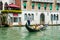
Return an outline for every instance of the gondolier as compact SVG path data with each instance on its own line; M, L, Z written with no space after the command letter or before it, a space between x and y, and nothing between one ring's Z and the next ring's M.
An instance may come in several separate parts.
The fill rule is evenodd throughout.
M30 26L30 20L27 20L28 25Z
M27 21L29 26L30 26L31 20L31 16L29 14Z

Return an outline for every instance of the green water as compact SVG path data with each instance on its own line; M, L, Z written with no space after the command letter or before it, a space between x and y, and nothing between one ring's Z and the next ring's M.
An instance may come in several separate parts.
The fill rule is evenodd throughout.
M25 27L14 27L4 28L0 28L0 40L60 40L60 26L55 26L51 27L53 26L48 26L45 31L37 32L28 32Z

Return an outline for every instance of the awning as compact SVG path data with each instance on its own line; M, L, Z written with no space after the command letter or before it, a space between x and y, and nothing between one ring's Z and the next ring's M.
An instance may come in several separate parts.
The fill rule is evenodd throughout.
M8 7L16 8L20 8L20 7L12 3L13 4L9 4Z

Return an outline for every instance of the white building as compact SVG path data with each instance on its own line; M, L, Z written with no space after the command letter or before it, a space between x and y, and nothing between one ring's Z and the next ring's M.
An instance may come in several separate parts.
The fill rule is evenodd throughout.
M28 18L26 17L30 15L32 18L31 25L38 24L50 24L48 25L56 24L60 24L60 4L59 0L44 0L46 1L42 0L21 0L21 4L22 14L22 25L25 25Z
M21 25L25 25L28 19L28 16L30 16L31 17L31 25L35 25L35 24L49 24L49 25L52 25L52 24L60 24L60 0L45 0L45 1L44 0L20 0L21 1L21 10L22 10L22 13L21 14L17 14L18 16L14 16L13 13L8 13L9 16L8 17L9 20L8 20L8 25L10 23L10 25L20 25L21 24ZM3 4L6 2L7 2L9 5L10 3L14 3L15 4L15 1L14 0L6 0L1 2L3 2ZM4 10L4 5L3 5L3 10ZM10 16L10 17L9 17ZM10 21L9 21L10 20Z

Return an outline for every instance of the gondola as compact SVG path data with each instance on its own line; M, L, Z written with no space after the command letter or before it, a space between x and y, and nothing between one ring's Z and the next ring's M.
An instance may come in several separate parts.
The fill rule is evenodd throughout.
M46 28L47 27L43 27L37 30L35 29L30 28L30 26L26 23L25 25L26 29L30 32L37 32L41 30L45 30Z

